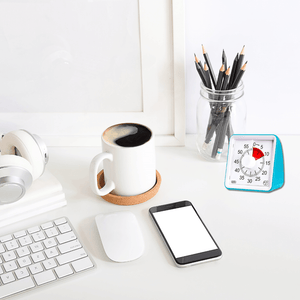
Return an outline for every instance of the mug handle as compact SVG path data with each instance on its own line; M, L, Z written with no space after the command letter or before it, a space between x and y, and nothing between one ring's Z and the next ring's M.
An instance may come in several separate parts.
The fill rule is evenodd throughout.
M114 188L115 190L115 185L113 181L108 179L104 186L100 189L98 187L97 177L98 173L99 166L102 161L106 159L113 161L113 156L112 154L107 152L103 152L95 156L92 161L90 165L90 169L89 173L90 183L91 188L94 193L100 196L103 196L109 194Z

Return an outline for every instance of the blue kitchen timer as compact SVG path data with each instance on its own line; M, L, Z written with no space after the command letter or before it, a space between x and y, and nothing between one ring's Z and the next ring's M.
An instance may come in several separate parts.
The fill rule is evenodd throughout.
M263 192L269 192L281 188L284 183L284 162L282 145L280 140L275 134L235 134L231 136L229 145L225 178L225 187L230 190L239 190Z

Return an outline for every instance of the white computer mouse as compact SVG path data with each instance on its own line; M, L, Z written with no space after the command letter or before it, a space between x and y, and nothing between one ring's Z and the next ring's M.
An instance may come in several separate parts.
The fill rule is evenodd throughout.
M117 212L97 215L95 219L100 236L105 252L110 259L116 262L126 262L134 260L138 258L143 254L144 248L144 240L139 225L135 216L132 212L124 211Z

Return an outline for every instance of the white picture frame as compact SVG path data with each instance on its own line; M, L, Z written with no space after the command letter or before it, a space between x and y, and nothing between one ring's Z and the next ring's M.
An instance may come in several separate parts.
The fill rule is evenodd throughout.
M142 123L154 130L157 146L182 146L185 142L185 75L184 32L184 0L170 0L156 1L138 0L141 58L142 94L143 108L141 112L91 113L45 112L31 112L29 107L27 111L26 104L23 112L0 112L0 119L1 131L5 132L21 128L25 129L40 136L44 139L48 146L101 146L100 136L105 129L111 125L126 122ZM157 66L153 69L151 58L154 49L159 52L161 47L169 47L171 55L168 68L172 71L172 76L166 75L171 82L172 89L166 91L165 97L170 99L170 103L165 105L166 109L159 107L158 95L153 83L157 78L157 68L163 68L167 66ZM167 41L156 40L156 33L164 29L168 35ZM158 12L164 15L162 24L157 24L155 18ZM8 100L0 98L0 102ZM164 102L161 99L162 107ZM165 41L169 45L164 45Z

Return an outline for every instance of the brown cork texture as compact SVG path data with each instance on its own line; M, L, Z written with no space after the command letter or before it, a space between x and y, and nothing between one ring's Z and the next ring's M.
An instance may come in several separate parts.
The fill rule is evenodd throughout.
M111 203L119 205L134 205L142 203L154 197L157 193L160 187L161 183L161 178L160 174L156 169L156 183L153 187L153 188L146 192L142 194L134 196L121 196L115 195L111 193L107 195L101 197L105 200ZM99 189L103 187L105 185L104 178L104 172L103 170L98 173L97 177L98 187Z

